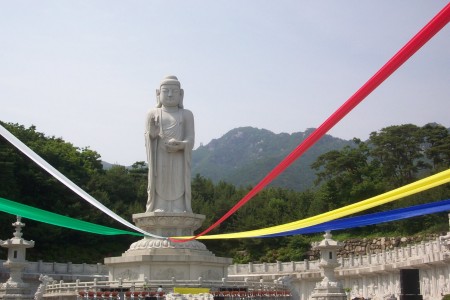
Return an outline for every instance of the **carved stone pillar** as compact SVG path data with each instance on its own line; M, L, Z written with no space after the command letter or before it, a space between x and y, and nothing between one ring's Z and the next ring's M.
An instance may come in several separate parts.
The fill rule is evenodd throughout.
M21 222L21 217L17 216L17 221L12 224L15 228L14 237L7 240L0 240L0 246L8 249L8 256L7 261L2 264L10 270L10 278L4 283L0 284L0 299L33 299L33 295L31 295L30 287L28 283L23 282L22 277L23 271L28 264L26 260L26 249L34 247L34 241L28 241L22 238L22 233L21 231L25 224Z
M323 275L323 279L321 282L317 283L311 296L311 299L316 300L346 300L347 296L341 283L336 280L334 273L335 268L339 266L337 258L337 250L343 246L343 243L338 242L331 239L332 236L328 230L324 236L325 239L314 245L313 250L320 250L320 261L319 266L322 270Z

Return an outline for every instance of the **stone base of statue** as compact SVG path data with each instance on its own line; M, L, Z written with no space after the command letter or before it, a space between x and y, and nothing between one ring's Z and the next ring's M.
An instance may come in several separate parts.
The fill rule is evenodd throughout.
M144 238L132 244L128 250L119 257L113 257L105 258L105 263L109 268L109 280L145 280L145 277L149 280L196 280L200 277L213 280L220 280L227 277L227 268L232 262L232 258L217 257L207 249L205 245L197 240L181 243L175 243L167 239L157 239L149 237ZM199 228L206 216L192 213L147 212L133 215L133 220L138 227L153 234L163 236L192 236L195 230Z

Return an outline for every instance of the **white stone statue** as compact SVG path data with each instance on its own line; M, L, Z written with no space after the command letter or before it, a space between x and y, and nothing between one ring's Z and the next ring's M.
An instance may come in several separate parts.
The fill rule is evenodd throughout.
M194 126L194 120L192 112L183 108L183 100L184 92L181 88L180 83L176 76L166 76L160 84L160 89L156 89L157 106L149 111L146 119L145 136L147 155L149 167L148 190L148 199L145 212L192 212L191 205L191 160L195 137Z
M46 275L40 274L39 279L40 282L41 280L41 284L38 287L36 292L34 296L34 300L40 300L42 299L45 292L46 288L49 283L53 281L53 278Z

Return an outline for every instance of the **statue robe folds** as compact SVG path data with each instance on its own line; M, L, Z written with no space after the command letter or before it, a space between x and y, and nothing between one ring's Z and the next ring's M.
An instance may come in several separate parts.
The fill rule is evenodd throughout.
M148 195L148 199L146 207L146 212L192 212L191 203L191 161L195 135L194 128L194 120L192 112L188 110L180 108L173 110L167 110L163 107L153 109L147 114L145 136L148 164L149 164ZM184 148L174 152L170 151L167 146L170 140L174 140L179 141L184 144Z

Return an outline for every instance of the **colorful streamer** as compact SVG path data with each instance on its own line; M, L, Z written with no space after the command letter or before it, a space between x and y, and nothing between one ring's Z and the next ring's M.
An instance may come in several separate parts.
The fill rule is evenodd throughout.
M450 2L417 34L353 95L321 125L269 173L243 198L229 211L211 226L196 236L186 239L170 238L175 242L185 242L192 239L203 237L204 239L223 238L251 237L279 233L283 231L292 230L314 225L338 218L398 199L444 183L449 182L448 173L444 179L436 179L440 176L435 177L431 180L420 181L413 187L408 185L405 192L402 188L327 213L295 222L263 229L247 232L212 236L203 236L219 225L234 213L280 174L291 164L302 155L316 142L374 90L450 21ZM122 224L143 234L157 238L164 238L149 233L133 225L117 215L80 188L44 160L0 125L0 134L11 143L45 170L88 202ZM19 214L25 217L26 208ZM6 199L0 198L5 205ZM91 228L85 230L96 230Z
M149 236L156 238L163 238L163 237L154 235L147 232L141 229L130 223L113 212L83 190L61 173L48 163L32 150L13 135L6 129L0 124L0 134L14 146L26 155L46 171L81 197L88 202L112 218L130 228L137 231Z
M116 229L83 221L65 216L57 214L19 203L8 200L0 197L0 211L19 216L29 219L49 224L72 229L96 234L107 235L123 235L123 234L139 236L143 236L143 234L139 233Z
M257 237L259 238L265 238L285 236L323 232L327 230L339 230L365 226L389 222L446 211L450 211L450 199L445 200L382 212L335 220L304 228L267 235ZM134 232L121 230L91 223L46 211L2 198L0 198L0 210L7 213L20 216L37 221L53 225L90 233L105 235L122 235L124 234L138 236L143 236L142 234Z
M365 226L401 220L414 217L437 213L446 211L450 211L450 199L403 208L382 212L335 220L316 225L309 227L264 236L260 236L264 238L286 236L324 232L328 230L339 230Z
M372 77L352 96L322 124L282 161L271 171L246 195L232 208L222 217L208 228L199 234L186 240L181 239L171 238L172 242L185 242L203 236L221 224L273 180L291 164L304 153L325 134L384 81L437 33L450 21L450 2L421 30L402 48Z
M211 235L200 236L199 239L222 239L243 238L264 236L304 228L340 218L366 210L419 192L450 182L450 169L445 171L444 171L404 186L374 197L315 216L289 223L261 229L242 232L225 234ZM184 239L188 240L193 237L174 237L174 239Z

